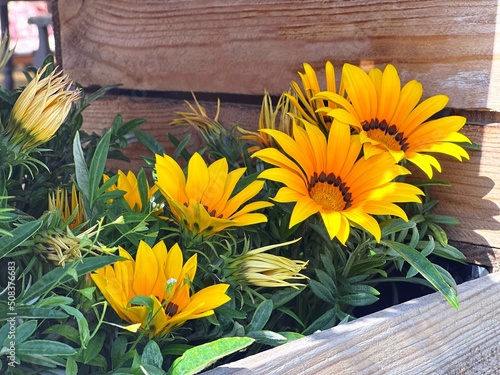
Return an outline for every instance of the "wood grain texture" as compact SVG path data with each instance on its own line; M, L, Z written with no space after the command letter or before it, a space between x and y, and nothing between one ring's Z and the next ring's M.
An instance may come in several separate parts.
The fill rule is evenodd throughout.
M191 134L191 141L188 148L191 152L198 150L202 147L203 140L198 131L190 126L173 126L168 124L175 118L177 112L187 112L189 108L184 100L176 100L141 97L139 92L137 97L113 96L107 96L91 104L83 113L84 120L83 130L90 133L102 134L103 129L109 129L116 114L122 115L124 122L138 118L147 120L139 129L149 133L162 145L167 153L173 155L175 148L167 137L170 132L180 140ZM219 121L228 127L239 125L256 129L260 108L259 106L231 104L222 104L222 108ZM108 168L112 171L120 169L137 171L143 163L143 156L153 156L141 143L132 140L125 150L124 154L131 159L130 163L113 160L108 160ZM217 103L200 101L210 117L214 118L217 111Z
M321 73L326 60L331 60L339 70L344 61L368 68L393 63L399 71L403 81L418 79L425 85L425 96L443 93L450 97L450 107L468 109L482 108L500 110L500 75L498 52L500 40L497 29L497 0L457 1L414 0L283 0L279 1L239 0L191 1L141 0L53 0L58 9L63 66L84 86L122 83L125 88L147 90L237 93L261 95L265 87L273 94L281 93L302 69L303 62L308 62Z
M290 374L313 375L378 375L422 374L445 375L494 375L500 373L500 298L500 272L459 285L460 308L454 311L439 294L429 295L389 308L359 319L258 354L205 372L206 375Z

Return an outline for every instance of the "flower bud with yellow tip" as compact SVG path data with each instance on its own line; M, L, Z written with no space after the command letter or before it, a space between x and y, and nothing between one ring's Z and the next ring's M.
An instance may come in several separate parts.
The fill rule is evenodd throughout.
M11 147L19 146L22 151L28 151L39 146L51 139L51 138L59 128L66 118L71 108L72 103L76 101L80 98L80 90L71 90L73 83L65 73L61 70L56 69L44 77L44 73L50 65L46 65L36 73L36 75L25 87L14 104L7 127L7 136L10 138L9 143Z

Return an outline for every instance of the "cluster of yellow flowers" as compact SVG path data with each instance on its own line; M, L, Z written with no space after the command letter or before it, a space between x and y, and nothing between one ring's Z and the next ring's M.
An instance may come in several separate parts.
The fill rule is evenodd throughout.
M327 89L321 90L315 71L310 65L304 64L305 73L300 73L303 89L296 82L280 99L278 107L287 114L280 116L272 108L269 96L265 96L258 133L244 132L241 139L254 143L249 149L252 157L275 167L264 169L256 179L234 194L235 188L246 172L246 167L230 170L225 157L208 165L199 153L194 153L187 166L187 177L179 164L169 155L156 155L154 187L147 186L147 194L152 203L159 194L165 199L172 219L187 237L207 239L233 227L240 227L267 222L267 215L256 211L274 206L271 202L253 199L261 192L267 179L283 185L272 199L276 203L295 203L289 224L290 228L319 213L331 239L337 238L343 245L347 242L353 225L363 228L379 242L382 234L376 215L393 215L408 221L406 213L397 203L420 202L423 191L411 184L395 180L410 173L406 161L418 167L431 179L434 168L440 172L440 163L428 153L444 153L460 159L468 154L457 142L471 143L460 131L466 119L457 115L430 119L446 106L448 97L437 95L420 102L423 93L422 84L412 80L402 87L396 68L389 64L383 71L375 67L367 73L358 67L348 64L344 65L338 91L333 64L328 62L325 67ZM230 284L220 283L206 287L194 293L193 282L197 267L196 254L184 262L182 251L177 244L168 249L162 240L152 247L141 241L134 259L124 248L119 247L119 255L125 259L92 273L92 278L106 299L122 319L143 329L151 335L163 336L186 321L213 314L215 309L230 300L226 292ZM50 139L67 116L72 103L79 99L79 91L70 89L72 83L64 73L55 71L44 76L44 67L27 86L15 104L5 134L10 140L10 144L22 150L33 149ZM229 280L244 280L249 284L267 287L303 285L287 281L308 279L300 273L308 262L279 257L265 252L279 245L247 251L231 261ZM57 192L50 198L50 210L59 210L66 220L73 215L72 229L84 222L84 215L78 193L74 190L69 200L65 192ZM116 185L109 188L123 191L125 200L133 212L144 210L139 192L137 178L133 172L119 172ZM163 206L151 204L151 213L163 215ZM110 178L104 174L104 183ZM57 259L65 259L62 253Z

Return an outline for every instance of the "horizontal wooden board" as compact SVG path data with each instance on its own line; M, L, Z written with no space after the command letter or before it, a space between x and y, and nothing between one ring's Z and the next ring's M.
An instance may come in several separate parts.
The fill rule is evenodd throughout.
M345 61L368 68L393 63L400 72L403 82L415 78L423 83L426 96L443 93L450 97L450 108L500 110L500 75L498 51L500 40L496 27L498 7L498 0L455 1L415 0L286 0L276 1L244 0L187 1L141 0L53 0L54 14L60 16L54 23L60 37L58 54L64 66L76 80L85 86L122 83L125 88L144 90L214 92L261 95L266 88L274 95L286 90L291 80L296 80L304 62L308 62L321 73L326 61L331 60L339 70Z
M210 375L290 374L315 375L378 375L422 374L451 375L494 375L500 373L500 298L500 273L467 282L459 286L460 309L454 311L440 295L436 294L421 297L322 332L315 333L307 337L214 369L203 374Z
M443 173L436 173L435 177L449 182L451 187L435 187L431 192L431 197L439 200L437 213L451 215L459 219L460 225L448 229L449 237L456 241L456 245L466 254L471 262L491 266L499 265L500 259L500 185L500 170L497 166L500 153L497 146L500 142L500 123L487 125L466 125L463 131L474 143L480 144L482 151L470 151L470 159L461 163L451 158L441 157ZM172 132L177 137L182 139L185 135L192 132L193 136L190 149L193 151L200 148L202 140L198 133L189 127L168 125L175 116L175 112L188 110L187 105L183 101L154 98L111 96L95 102L84 111L84 129L101 133L103 128L109 128L116 113L121 113L126 121L135 118L144 118L148 120L141 128L154 136L165 148L170 155L174 149L168 139L168 132ZM220 122L229 127L237 124L248 129L256 129L260 106L221 102ZM132 159L132 163L110 162L110 168L116 168L137 170L142 163L142 155L151 155L144 147L137 142L131 144L125 153ZM216 112L216 102L202 102L202 105L213 118ZM474 113L469 113L472 123L481 122L482 116L477 116L479 121L474 120Z

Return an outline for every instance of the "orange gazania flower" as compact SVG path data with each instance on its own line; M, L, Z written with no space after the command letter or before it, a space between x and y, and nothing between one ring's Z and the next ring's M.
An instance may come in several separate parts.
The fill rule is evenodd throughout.
M337 237L344 245L348 238L351 224L356 224L368 231L380 242L381 232L378 221L370 215L394 215L407 220L406 213L394 202L420 202L418 195L423 194L421 190L410 184L392 181L398 176L408 174L408 170L396 164L390 154L383 153L368 159L359 158L361 147L359 135L351 135L349 125L334 121L329 133L328 142L320 128L303 120L305 129L295 124L293 130L294 138L275 130L266 130L278 143L285 152L270 148L256 152L253 156L277 167L264 170L258 177L284 183L285 187L281 188L273 199L278 202L296 202L290 220L290 227L304 221L312 215L319 213L331 238Z
M365 156L368 157L388 151L397 163L405 158L420 168L432 179L433 167L440 172L442 168L436 158L427 153L444 153L461 160L469 157L466 151L456 143L462 142L471 143L469 139L459 132L466 122L463 116L448 116L435 119L429 119L448 104L448 97L444 95L435 95L419 103L423 92L422 84L414 79L402 87L397 71L393 65L387 65L383 72L377 68L372 68L368 74L358 67L345 63L342 74L342 81L347 99L338 94L330 92L321 92L314 98L330 100L343 108L323 108L318 110L354 127L359 133Z
M113 266L109 265L93 273L91 277L103 295L120 318L131 324L140 323L142 329L146 331L150 336L163 336L189 320L205 317L213 314L215 309L231 299L225 294L229 284L218 284L206 287L191 295L192 284L197 268L197 254L194 255L183 264L183 255L177 243L168 250L163 242L159 242L152 248L141 240L138 248L135 260L125 249L119 247L119 255L127 259L116 262ZM133 298L138 296L149 297L152 302L152 310L148 310L148 306L133 303Z

